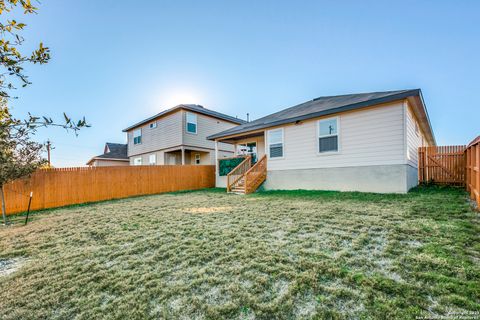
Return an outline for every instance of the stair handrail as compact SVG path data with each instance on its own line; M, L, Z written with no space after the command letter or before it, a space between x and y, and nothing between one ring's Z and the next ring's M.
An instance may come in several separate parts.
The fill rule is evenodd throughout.
M229 173L227 175L227 192L231 191L231 187L238 181L242 178L245 173L246 172L250 169L251 165L251 156L247 155L245 159L238 165ZM232 176L235 176L232 182L230 182Z
M263 154L262 158L249 169L245 172L244 176L245 176L244 188L244 192L247 193L248 189L248 178L250 174L251 173L256 171L263 172L261 171L266 172L266 164L267 156ZM253 183L256 181L255 180L251 182Z

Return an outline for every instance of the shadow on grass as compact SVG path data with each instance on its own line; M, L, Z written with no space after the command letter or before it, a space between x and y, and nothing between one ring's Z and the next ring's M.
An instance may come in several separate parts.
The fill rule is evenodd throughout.
M43 213L51 212L60 209L78 208L93 205L108 203L113 203L121 201L126 201L133 200L155 196L162 195L178 195L191 193L200 192L218 193L225 192L226 189L218 188L203 188L205 189L188 190L160 193L144 195L140 195L123 198L119 198L103 200L99 201L88 202L57 207L44 209L34 210L30 211L29 216L29 220L36 215ZM14 222L20 218L24 219L27 215L27 211L22 212L6 216L10 222Z
M455 196L463 195L467 198L466 191L460 187L427 185L415 187L406 194L389 194L358 192L348 192L321 190L261 190L246 197L279 197L286 198L290 197L297 198L333 200L366 201L373 202L404 201L408 201L418 197L424 197L432 203L432 195L443 197L446 196ZM160 195L172 196L181 195L192 193L206 192L216 194L222 194L226 193L226 188L207 188L195 190L187 190L154 194L146 195L141 195L124 198L111 199L93 202L88 202L52 208L31 211L28 218L34 220L36 215L43 213L51 212L59 209L72 208L77 208L106 203L112 203L120 201L128 201ZM8 216L9 221L15 223L23 222L26 215L26 211L21 213L13 214ZM433 204L436 204L434 199Z

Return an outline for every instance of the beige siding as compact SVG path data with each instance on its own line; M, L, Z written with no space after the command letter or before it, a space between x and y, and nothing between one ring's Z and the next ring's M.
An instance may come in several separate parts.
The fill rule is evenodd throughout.
M318 154L318 134L317 119L308 120L298 125L293 124L284 126L284 159L268 159L268 170L280 170L343 167L400 164L406 164L405 146L405 138L404 107L403 102L397 102L389 105L349 112L337 115L339 122L339 153Z
M200 165L213 165L214 163L212 160L212 154L214 154L214 152L212 152L191 151L186 154L187 158L186 156L186 163L188 164L195 165L195 155L198 154L200 155Z
M155 152L151 152L143 154L131 156L129 159L130 159L130 165L133 165L134 163L134 159L140 157L142 158L142 165L149 165L149 157L151 154L155 154L156 156L156 165L164 165L165 156L163 151L153 151Z
M133 155L143 154L148 152L152 152L163 149L181 145L182 143L182 111L180 110L176 112L165 116L157 120L157 127L152 129L149 128L149 123L141 126L142 132L142 143L140 144L134 145L133 140L133 134L134 130L130 130L127 134L128 142L128 153L129 157Z
M128 166L129 164L129 162L125 161L107 160L96 159L92 164L92 166L96 166L100 167L107 166Z
M130 158L130 165L133 165L134 159L138 157L142 158L142 165L149 165L149 155L156 154L156 165L165 165L169 164L168 159L166 158L176 155L177 159L177 164L181 164L181 150L171 151L159 151L153 152L132 156ZM185 156L185 164L194 164L194 153L201 153L201 165L215 165L215 151L213 150L209 151L205 150L189 150L186 147ZM234 156L233 152L223 151L219 151L219 159L230 157Z
M411 106L406 103L405 105L406 111L406 147L407 145L406 152L407 160L408 164L415 168L418 168L418 148L427 144L425 137L416 118L414 114ZM418 129L416 131L416 124Z
M215 146L215 142L210 140L205 139L209 136L231 128L238 125L228 122L224 121L204 115L196 113L197 117L197 134L186 133L186 113L192 111L182 111L183 117L182 115L183 122L182 126L183 138L183 144L187 146L199 147L204 148L208 148L214 150ZM233 153L233 146L229 144L219 143L219 150L232 151Z

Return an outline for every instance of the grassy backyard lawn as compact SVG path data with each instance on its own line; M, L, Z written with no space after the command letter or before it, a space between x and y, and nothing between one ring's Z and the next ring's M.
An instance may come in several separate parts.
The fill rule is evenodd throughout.
M427 188L414 190L407 195L385 195L327 192L268 192L245 196L226 194L222 189L141 197L46 211L33 215L32 221L25 227L17 223L7 228L0 227L0 319L92 319L96 318L139 319L149 318L218 319L373 318L392 319L445 314L450 310L480 314L480 217L469 208L464 191L453 189Z

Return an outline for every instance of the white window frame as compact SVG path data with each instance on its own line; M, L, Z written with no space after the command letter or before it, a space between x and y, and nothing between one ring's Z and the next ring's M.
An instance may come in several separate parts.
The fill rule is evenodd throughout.
M136 166L142 165L142 157L137 157L133 158L133 165Z
M195 153L194 156L194 164L196 165L200 165L201 163L201 155L199 153ZM197 162L198 159L198 164Z
M317 138L316 145L316 149L317 155L332 155L339 154L341 150L341 138L340 131L341 133L340 121L340 117L336 116L338 117L334 117L324 118L317 121L317 130L316 134ZM337 136L337 151L330 151L320 152L320 138L331 137L333 136ZM320 135L320 123L332 120L335 119L337 124L337 134Z
M186 133L191 134L197 134L198 130L198 119L197 114L190 112L186 112L185 129ZM195 124L195 132L190 132L188 129L188 124L190 123ZM189 122L188 119L189 115L190 115L194 116L195 120L195 122Z
M149 125L149 128L152 129L158 128L157 127L157 121L153 121L155 122L151 122Z
M285 158L285 144L284 133L284 129L283 127L281 128L277 128L269 130L267 130L267 141L266 146L267 144L267 149L268 159L275 160L281 160ZM281 131L282 140L281 145L282 143L282 157L273 157L273 159L270 155L270 136L272 131Z
M142 128L137 129L133 130L133 144L135 145L142 144ZM140 137L140 142L135 142L135 139L138 137ZM140 134L138 135L135 134L138 132L140 132Z
M157 161L156 157L157 159L155 152L154 154L150 154L149 157L149 165L156 165ZM153 157L153 161L152 163L152 159Z

